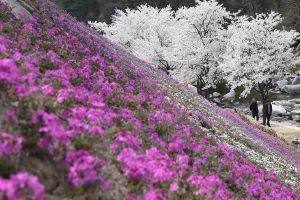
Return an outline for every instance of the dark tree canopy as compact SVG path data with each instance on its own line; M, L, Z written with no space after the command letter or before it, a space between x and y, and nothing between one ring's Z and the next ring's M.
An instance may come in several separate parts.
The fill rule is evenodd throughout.
M111 15L115 13L115 9L119 9L134 8L138 6L144 4L148 4L160 8L165 7L170 4L173 9L176 9L182 6L191 6L195 4L195 0L109 0L111 1L103 0L55 0L61 7L65 9L80 20L85 21L90 20L94 20L110 22Z
M59 5L81 21L95 20L100 21L110 22L110 18L113 13L114 15L115 9L134 8L142 4L148 4L160 8L170 5L175 10L182 6L193 6L195 2L194 0L55 0ZM283 14L285 20L283 25L290 29L295 29L300 31L300 0L217 0L223 4L231 11L236 11L241 10L243 14L255 15L255 13L268 12L272 10L276 11Z

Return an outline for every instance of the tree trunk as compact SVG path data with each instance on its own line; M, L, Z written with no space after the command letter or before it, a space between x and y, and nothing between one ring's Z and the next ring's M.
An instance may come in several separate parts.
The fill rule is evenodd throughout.
M207 88L205 91L205 96L208 100L209 96L209 90Z
M200 79L198 77L197 82L197 87L196 85L197 89L197 93L200 95L202 95L202 90L201 89L202 87Z

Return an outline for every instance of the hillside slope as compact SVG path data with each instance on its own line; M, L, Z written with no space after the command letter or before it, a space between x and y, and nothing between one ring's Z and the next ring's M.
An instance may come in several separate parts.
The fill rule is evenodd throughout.
M23 22L14 17L8 7L0 2L0 59L0 199L25 199L29 197L36 199L190 199L239 199L243 198L288 199L298 199L300 159L299 151L287 145L278 139L247 124L236 114L218 107L199 96L188 91L170 77L154 67L140 60L58 9L51 1L28 1L32 7L30 11L34 16L28 22Z

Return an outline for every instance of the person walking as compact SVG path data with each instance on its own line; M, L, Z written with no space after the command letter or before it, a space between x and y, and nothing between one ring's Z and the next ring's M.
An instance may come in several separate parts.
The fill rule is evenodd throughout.
M252 113L252 116L255 120L255 117L258 122L259 120L259 113L258 106L257 102L255 98L254 99L253 97L252 102L250 106L250 109Z
M272 105L270 101L267 101L265 108L266 110L265 111L267 119L267 124L270 128L271 127L270 123L270 119L272 114Z

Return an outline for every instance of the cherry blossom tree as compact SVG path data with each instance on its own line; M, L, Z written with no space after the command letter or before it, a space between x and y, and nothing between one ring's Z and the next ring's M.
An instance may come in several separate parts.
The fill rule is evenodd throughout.
M298 57L291 46L298 34L294 31L287 31L278 29L282 19L281 15L275 12L272 12L268 14L259 14L255 17L250 17L242 16L234 23L229 26L228 34L232 34L227 44L226 51L223 56L223 61L220 66L226 75L226 79L233 88L242 87L245 89L240 96L247 96L251 91L253 89L257 90L261 95L264 107L263 119L264 125L266 122L266 118L265 107L269 97L269 91L275 82L287 75L292 67L299 61Z
M187 82L191 84L197 85L198 93L202 93L203 90L214 87L220 77L221 72L218 67L220 56L224 49L226 41L226 30L228 23L235 16L214 0L203 0L205 1L196 0L196 7L182 7L175 13L169 7L162 9L155 8L145 5L139 7L135 10L128 9L124 11L117 10L110 25L104 23L90 22L91 26L102 32L109 38L115 42L117 42L132 52L139 57L171 73L177 79L182 82Z
M174 11L169 7L161 9L156 8L146 5L142 5L136 9L116 10L116 14L112 18L112 23L109 25L99 22L89 22L91 26L104 33L111 40L120 44L124 47L129 50L140 58L157 66L168 72L173 68L169 58L173 48L173 35L179 27L174 17Z
M235 16L235 14L228 12L225 7L214 0L207 0L203 1L197 0L195 7L181 7L176 13L176 19L181 25L181 30L177 35L174 58L177 62L177 74L174 75L179 77L197 85L198 92L203 94L202 91L215 86L216 83L220 80L221 72L218 67L220 60L220 55L223 53L227 38L226 36L228 24Z

